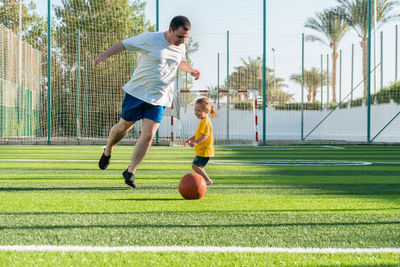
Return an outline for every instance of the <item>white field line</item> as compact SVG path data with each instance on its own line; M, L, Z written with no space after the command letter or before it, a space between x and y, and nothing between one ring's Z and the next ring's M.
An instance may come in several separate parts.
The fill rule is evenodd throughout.
M400 253L400 248L290 248L268 247L217 247L209 246L211 247L185 246L128 246L110 247L106 246L102 247L98 246L97 247L91 246L60 246L38 245L29 245L25 246L19 245L12 245L8 246L0 246L0 251L37 251L58 252L56 251L67 252L69 251L74 252L218 252L222 253L231 252L244 252L267 253L313 253L311 254L320 253L345 253L349 254L364 253Z
M343 147L334 146L330 146L324 145L326 146L321 146L325 148L339 149L346 149Z
M282 161L274 161L252 162L248 162L244 161L240 162L234 162L216 161L212 161L208 164L223 165L245 165L268 166L356 166L371 165L373 164L369 162L357 161L338 161L324 160L318 161L298 160L286 160Z
M297 160L263 161L222 161L214 160L208 163L211 165L242 165L265 166L360 166L371 165L374 163L362 161L350 161L322 160L318 161L308 160L301 160L295 159ZM72 162L93 163L98 162L98 160L85 160L79 159L75 160L61 159L0 159L0 162ZM177 163L190 164L191 161L165 160L146 160L143 162L152 163ZM118 163L128 163L131 161L125 160L114 160L111 162ZM382 164L400 164L400 162L396 162L392 163L387 162Z

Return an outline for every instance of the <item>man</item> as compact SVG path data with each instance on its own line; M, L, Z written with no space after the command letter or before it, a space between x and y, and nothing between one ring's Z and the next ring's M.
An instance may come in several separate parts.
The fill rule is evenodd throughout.
M130 81L122 87L125 92L124 99L122 105L121 117L118 123L111 128L107 144L99 161L99 168L104 170L108 167L113 150L117 144L133 126L137 120L142 119L142 131L136 143L130 166L122 173L126 184L134 188L137 187L134 180L136 170L151 146L153 138L159 126L166 106L171 106L173 100L175 76L178 68L189 73L197 80L200 76L200 72L194 69L184 60L185 54L185 46L184 44L189 36L191 27L190 21L185 16L176 16L172 20L168 31L162 32L146 33L133 37L127 39L114 45L96 58L94 62L95 67L104 62L111 56L124 50L137 51L139 54L137 67L134 72Z

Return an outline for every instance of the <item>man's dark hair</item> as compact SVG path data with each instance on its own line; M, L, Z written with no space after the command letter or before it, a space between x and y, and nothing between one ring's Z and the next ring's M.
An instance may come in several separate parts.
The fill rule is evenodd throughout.
M170 27L173 31L175 31L180 27L184 27L182 28L186 31L189 31L191 28L191 24L188 18L184 16L176 16L171 20Z

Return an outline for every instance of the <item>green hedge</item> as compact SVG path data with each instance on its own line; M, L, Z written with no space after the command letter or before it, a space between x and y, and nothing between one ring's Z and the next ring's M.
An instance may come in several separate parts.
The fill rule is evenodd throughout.
M301 103L297 102L298 103L288 103L277 105L274 106L275 110L301 110ZM320 110L321 106L320 102L316 102L310 103L309 102L303 104L303 109L306 110Z
M242 101L244 102L239 102L234 104L234 109L239 110L251 110L253 109L253 105L254 105L253 101Z
M385 87L380 91L375 94L373 94L372 93L371 98L373 101L374 99L377 104L386 103L390 103L390 100L393 100L395 103L400 104L400 82L397 82L388 87Z

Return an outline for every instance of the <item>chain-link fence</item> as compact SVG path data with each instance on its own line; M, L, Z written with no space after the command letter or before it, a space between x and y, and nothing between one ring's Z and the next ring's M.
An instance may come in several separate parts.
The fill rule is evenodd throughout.
M36 0L36 6L12 1L0 1L0 101L0 143L105 143L110 129L119 119L123 94L122 87L130 78L136 67L138 54L125 51L112 57L99 67L94 68L93 61L101 53L114 44L128 37L151 31L168 30L170 20L177 15L186 15L192 22L191 36L186 43L187 59L202 75L196 82L190 75L179 71L176 80L176 91L189 90L193 93L176 94L175 103L189 107L199 95L208 95L217 107L221 105L236 112L235 102L252 102L254 96L242 94L241 99L234 99L235 94L227 95L227 91L257 91L258 134L261 145L271 141L304 142L384 142L397 143L400 137L400 86L398 74L398 23L400 4L393 0L312 0L300 2L286 1L185 1L181 0L161 1L149 1L51 0L46 4ZM167 108L155 143L170 144L171 110ZM224 125L233 132L247 124L247 116L227 117ZM122 141L133 143L140 133L140 122ZM205 89L220 93L206 93Z

